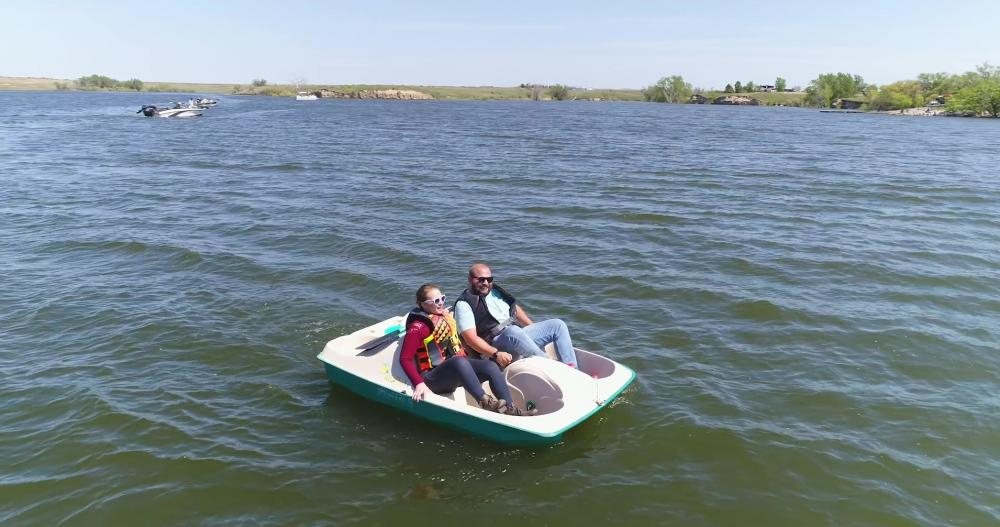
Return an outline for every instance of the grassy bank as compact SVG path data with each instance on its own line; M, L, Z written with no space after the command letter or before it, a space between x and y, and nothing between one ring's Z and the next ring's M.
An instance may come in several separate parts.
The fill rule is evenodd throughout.
M319 84L298 86L283 84L266 85L257 87L245 84L189 83L148 81L144 83L143 92L173 92L211 94L230 94L276 96L293 96L298 91L315 91L326 89L341 92L351 92L365 90L411 90L426 93L437 99L446 100L531 100L531 88L479 86L475 87L443 86L389 85L384 84L324 85ZM0 90L57 90L78 91L76 81L69 79L14 77L0 77ZM569 99L627 101L643 101L641 90L610 89L597 89L593 90L571 89ZM540 96L547 100L549 94L543 89Z
M297 91L315 91L326 89L341 92L352 92L366 90L411 90L426 93L439 100L531 100L532 88L479 86L475 87L368 84L342 85L324 85L320 84L297 86L286 84L277 84L254 87L248 84L189 83L148 81L144 83L143 92L173 92L207 94L227 94L277 96L294 96ZM31 77L0 77L0 90L60 90L77 91L75 80ZM644 101L642 90L615 89L570 89L568 100ZM803 92L760 93L740 94L753 97L768 105L803 106L805 97ZM703 94L710 99L728 94L713 91ZM543 88L540 93L541 99L549 99L548 90Z
M235 93L251 95L292 96L297 90L306 91L317 91L323 89L345 93L380 90L408 90L426 93L439 100L530 100L532 96L532 88L480 86L476 87L452 86L397 85L381 84L354 84L352 85L306 85L297 87L286 85L269 85L258 87L241 85ZM641 90L608 89L594 90L572 89L569 94L569 99L587 100L638 101L644 100ZM549 99L547 91L543 88L540 94L542 99Z

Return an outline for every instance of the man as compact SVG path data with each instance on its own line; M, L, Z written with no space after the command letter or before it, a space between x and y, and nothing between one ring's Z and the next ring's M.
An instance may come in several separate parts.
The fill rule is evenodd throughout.
M518 358L530 356L546 356L542 348L549 343L554 343L560 361L575 368L577 364L576 356L566 324L560 318L534 323L510 294L494 282L492 271L486 264L476 263L470 267L468 278L469 286L454 305L454 312L459 331L465 343L485 358L492 358L502 369Z

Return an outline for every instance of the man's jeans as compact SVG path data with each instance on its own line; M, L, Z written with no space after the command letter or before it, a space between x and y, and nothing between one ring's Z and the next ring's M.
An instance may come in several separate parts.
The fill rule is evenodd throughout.
M542 348L548 343L553 342L561 362L577 367L577 359L566 324L561 319L551 319L532 324L524 328L512 325L501 332L493 341L493 345L498 349L512 354L515 359L532 356L547 357Z

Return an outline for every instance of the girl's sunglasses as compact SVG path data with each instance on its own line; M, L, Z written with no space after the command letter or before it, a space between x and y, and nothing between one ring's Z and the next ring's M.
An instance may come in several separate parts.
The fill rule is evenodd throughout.
M446 295L443 295L437 298L424 300L423 303L429 304L444 305L446 299Z

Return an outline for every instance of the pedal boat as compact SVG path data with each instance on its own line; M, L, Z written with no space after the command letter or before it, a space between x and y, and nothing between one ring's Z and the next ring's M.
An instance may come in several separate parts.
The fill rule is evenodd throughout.
M505 374L515 405L522 409L530 406L539 410L535 416L510 416L481 409L473 397L460 387L450 394L430 394L421 402L414 402L411 397L413 390L398 360L404 329L405 316L397 316L329 341L317 357L323 362L330 382L348 389L361 396L450 428L512 446L544 446L561 441L565 433L612 403L634 380L636 375L633 370L615 361L591 352L575 349L580 369L575 369L550 358L532 357L514 362L505 369ZM488 382L483 382L484 391L491 393ZM552 346L547 353L554 357Z

